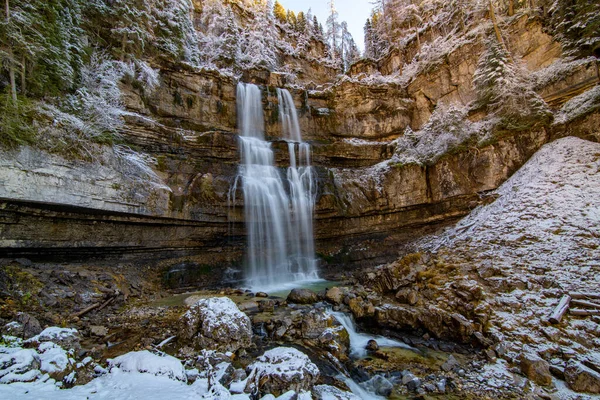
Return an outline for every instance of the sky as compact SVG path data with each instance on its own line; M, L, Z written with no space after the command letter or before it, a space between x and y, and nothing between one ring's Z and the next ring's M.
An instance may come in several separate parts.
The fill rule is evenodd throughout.
M372 7L371 0L338 0L335 4L339 17L339 22L346 21L350 32L359 48L364 51L364 34L363 29L366 21L370 16ZM329 14L328 0L278 0L283 7L297 12L302 11L307 12L310 7L314 15L316 15L319 21L326 30L326 20Z

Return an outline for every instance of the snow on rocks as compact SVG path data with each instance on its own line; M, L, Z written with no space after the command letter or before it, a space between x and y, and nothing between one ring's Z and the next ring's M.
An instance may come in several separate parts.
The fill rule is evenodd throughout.
M32 337L25 342L33 344L37 343L50 342L54 343L61 347L69 349L79 349L80 347L78 330L71 328L50 327L45 329L37 335Z
M0 350L0 383L5 384L15 382L30 382L37 379L42 375L39 370L41 362L38 353L33 349L11 348L6 348L2 347Z
M160 356L145 350L144 351L132 352L117 357L109 361L111 372L113 368L118 368L123 371L128 372L133 372L146 373L158 376L165 376L171 379L186 382L187 378L185 370L180 360L174 357L167 355Z
M277 347L266 352L253 363L247 367L248 379L247 392L252 392L256 389L262 393L270 393L277 396L291 390L298 392L311 390L319 375L319 370L317 366L311 362L308 356L296 349L287 347Z
M361 398L350 392L343 391L333 386L327 385L318 385L314 387L313 392L316 400L361 400Z
M230 351L234 352L239 349L250 345L252 336L252 326L249 317L240 311L233 301L226 297L215 297L198 300L181 318L179 333L180 339L191 340L194 345L200 348L212 349L224 352Z

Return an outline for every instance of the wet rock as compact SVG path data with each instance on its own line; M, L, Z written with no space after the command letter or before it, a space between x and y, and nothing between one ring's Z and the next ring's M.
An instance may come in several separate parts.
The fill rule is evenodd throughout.
M264 292L257 292L256 295L256 297L265 298L269 297L268 296L268 294Z
M327 300L331 303L335 305L339 305L343 303L344 298L345 294L345 291L338 287L333 287L327 291L325 296Z
M192 345L199 348L213 349L220 351L233 351L250 346L252 335L252 328L250 320L246 314L242 313L228 297L216 297L198 300L181 318L179 325L179 339L191 341Z
M287 303L306 304L313 304L317 302L318 298L317 294L313 291L309 289L304 289L296 288L291 291L287 298Z
M311 390L319 376L319 371L316 365L311 362L308 356L296 349L284 347L279 347L267 351L254 362L247 367L246 371L249 377L246 391L249 392L256 390L263 394L268 393L278 396L291 390L298 392Z
M564 373L568 386L572 389L578 392L600 393L600 373L578 361L573 359L568 362Z
M459 364L455 357L451 354L446 361L442 364L441 369L446 372L453 370L459 366Z
M393 384L388 380L384 377L380 375L376 375L368 381L361 383L361 386L367 390L376 393L377 395L387 397L391 395L393 388Z
M372 339L368 341L366 346L365 348L369 351L375 351L379 350L379 346L376 340Z
M550 374L548 362L544 360L536 354L526 351L520 355L520 365L522 373L534 382L540 385L550 385L552 382L552 375Z

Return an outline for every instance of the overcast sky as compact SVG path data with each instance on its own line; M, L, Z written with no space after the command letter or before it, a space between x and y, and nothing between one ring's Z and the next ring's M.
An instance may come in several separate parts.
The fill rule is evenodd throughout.
M359 48L364 51L364 34L363 30L366 20L370 15L372 7L369 0L337 0L335 5L339 15L339 22L346 21L348 25L350 32ZM297 12L302 11L307 12L310 7L313 13L323 25L326 30L326 20L329 14L328 4L329 0L279 0L286 10L289 9Z

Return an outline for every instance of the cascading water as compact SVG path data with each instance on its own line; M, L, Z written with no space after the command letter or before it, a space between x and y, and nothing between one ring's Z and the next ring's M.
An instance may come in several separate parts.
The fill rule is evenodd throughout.
M414 349L402 342L381 336L362 333L357 331L356 326L350 315L346 313L331 311L331 313L346 330L348 333L350 341L350 355L359 358L367 356L366 346L369 340L376 340L380 347L398 347L410 349Z
M240 149L242 161L239 174L242 181L248 241L246 284L256 290L268 290L289 285L293 286L302 281L318 279L314 249L312 218L314 206L314 182L310 159L310 147L302 142L295 107L288 100L280 101L280 113L283 129L289 141L290 163L287 173L290 195L285 190L284 181L274 163L274 155L270 143L264 140L264 126L261 91L256 85L239 83L237 89L237 102L238 122L240 130ZM278 90L278 96L291 99L288 91ZM298 161L295 153L298 146Z

